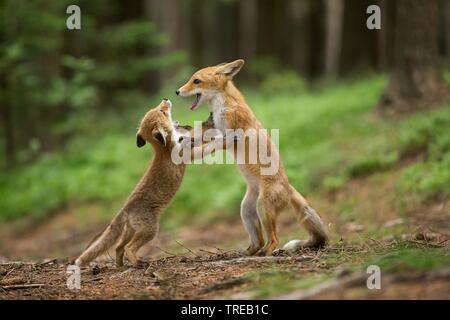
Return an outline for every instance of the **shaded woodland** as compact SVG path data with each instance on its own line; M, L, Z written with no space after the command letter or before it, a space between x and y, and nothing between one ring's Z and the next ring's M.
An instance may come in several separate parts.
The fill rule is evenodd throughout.
M301 83L308 87L318 83L331 82L366 74L385 72L392 73L392 80L380 100L379 108L384 114L396 110L408 110L437 104L448 96L448 90L442 83L441 67L448 62L450 54L450 0L377 1L355 0L248 0L244 1L230 0L204 1L200 0L74 1L5 1L0 2L1 17L0 24L0 74L1 92L0 97L1 125L0 145L2 152L1 167L10 168L37 158L42 152L60 149L80 130L87 118L122 109L140 98L153 95L188 66L196 68L241 57L247 60L247 70L238 78L241 84L254 85L276 74L286 75L279 78L281 82L293 79L294 85ZM65 22L68 16L65 11L69 4L79 4L82 14L82 30L67 30ZM377 4L381 9L381 30L366 29L367 6Z

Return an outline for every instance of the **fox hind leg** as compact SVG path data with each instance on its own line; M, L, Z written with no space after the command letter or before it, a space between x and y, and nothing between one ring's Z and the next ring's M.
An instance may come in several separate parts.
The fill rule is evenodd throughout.
M135 232L129 225L125 225L123 233L121 236L120 240L116 248L116 265L119 267L123 266L123 262L125 247L130 241L132 238Z
M241 204L241 218L243 222L244 226L246 230L249 235L250 241L249 247L246 249L245 253L248 255L254 255L257 251L263 247L264 243L264 236L263 236L261 223L257 212L256 205L259 194L259 190L257 186L256 187L248 186L246 194Z
M127 257L135 267L139 267L141 264L138 258L137 253L140 248L147 243L154 239L157 233L157 229L153 228L139 231L134 234L131 240L125 247L125 254Z
M266 237L266 242L263 248L261 249L255 254L259 256L271 255L278 245L279 241L278 241L276 220L279 213L270 205L270 203L260 196L257 202L257 212L263 227Z

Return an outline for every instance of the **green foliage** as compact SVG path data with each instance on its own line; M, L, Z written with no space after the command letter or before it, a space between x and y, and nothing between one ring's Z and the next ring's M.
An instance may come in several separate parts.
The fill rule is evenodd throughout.
M152 48L166 44L169 40L166 35L157 33L155 25L151 22L143 20L131 20L126 22L109 26L95 32L90 40L92 42L91 47L101 52L96 54L99 56L96 70L92 75L93 79L101 84L108 86L113 86L117 88L113 94L125 89L130 91L130 86L137 86L139 80L143 80L143 76L149 76L149 72L157 70L161 70L173 65L184 61L185 55L181 52L174 52L166 55L144 54L142 52L148 51ZM104 49L111 48L113 52Z
M447 130L450 126L450 107L431 113L426 113L414 116L406 122L401 137L402 153L406 155L422 154L427 159L423 162L415 163L404 170L400 185L402 191L416 194L421 199L425 201L437 197L445 197L450 195L450 137Z
M380 254L369 263L366 265L378 265L382 270L394 272L398 272L414 270L428 270L450 266L450 254L448 250L444 248L423 248L401 244L394 249L396 250L390 250L386 253Z
M405 156L425 153L432 159L436 160L441 158L450 151L450 138L448 134L448 130L450 123L450 112L448 108L432 113L425 113L414 116L406 122L400 136L401 153Z
M248 72L261 80L259 87L259 92L268 96L276 94L278 95L283 94L302 94L308 89L307 82L303 79L295 72L291 70L286 70L282 68L278 60L272 56L260 56L249 62L248 68Z
M250 74L252 74L260 78L264 78L270 75L275 73L280 70L280 66L279 62L275 57L271 56L259 56L249 62L248 69Z
M306 91L307 87L306 82L296 73L292 71L284 71L286 72L276 73L266 76L260 86L260 90L262 94L268 95L281 94L300 94Z
M251 291L253 294L252 298L256 299L261 298L267 298L296 290L305 289L312 287L331 278L331 275L321 274L307 274L297 271L281 271L277 269L261 272L255 272L246 276L246 280L251 281Z
M317 273L309 274L302 270L281 270L277 269L260 272L254 272L244 276L247 283L247 290L253 293L253 298L266 298L271 297L296 290L306 289L328 281L335 277L335 269L337 266L344 267L349 270L358 272L365 271L369 265L376 265L380 267L382 272L393 273L424 271L432 270L440 268L445 268L450 266L450 252L445 248L434 248L411 244L407 242L396 242L390 245L371 248L366 250L356 251L349 255L347 250L336 250L324 253L321 257L321 272Z
M348 166L347 173L350 178L354 178L362 176L369 175L373 173L382 171L390 168L394 164L398 161L398 154L395 152L390 152L392 153L383 154L377 157L377 156L370 158L363 158L357 159L352 163Z
M424 160L411 164L403 169L399 182L399 195L413 195L421 201L425 201L436 198L444 198L450 194L450 168L449 164L450 152L450 136L447 131L450 126L450 107L445 107L438 110L427 112L422 112L401 120L384 120L384 123L378 123L378 129L367 135L363 134L358 137L358 142L352 154L349 153L344 161L343 169L337 174L333 174L325 178L323 185L331 190L339 188L350 179L391 169L402 160L419 159Z
M81 30L70 31L66 27L66 7L73 3L67 0L59 1L13 1L7 0L0 2L1 17L0 22L0 80L5 89L0 91L0 104L11 113L8 125L12 133L16 151L14 155L20 164L35 158L45 151L60 147L72 136L78 133L92 117L94 113L130 106L130 102L119 104L124 96L129 97L142 95L149 87L149 80L155 72L184 61L185 55L181 52L173 52L166 54L159 54L159 47L170 41L166 35L158 33L154 24L146 19L122 19L118 21L114 16L119 8L117 2L112 3L104 0L96 1L80 1L76 2L83 8ZM27 128L26 134L18 128ZM2 156L0 166L4 165ZM1 147L6 141L0 141Z
M327 189L333 191L331 190L336 190L344 186L347 181L348 181L348 177L346 175L342 174L343 175L331 175L324 178L323 182L323 186Z
M140 150L135 147L135 129L144 112L160 101L160 95L149 102L145 95L131 94L123 98L124 103L129 103L134 106L118 114L105 112L101 117L84 118L83 130L74 140L69 141L63 153L50 153L33 164L12 172L0 174L0 214L3 219L29 215L42 215L69 203L91 201L114 202L116 207L120 206L143 173L151 157L150 148ZM309 93L302 96L295 94L285 94L267 98L254 91L245 92L247 100L267 128L280 128L280 146L283 159L292 183L303 190L309 190L330 172L334 172L336 165L345 155L338 135L332 144L330 138L335 130L343 130L342 135L349 135L351 129L357 134L362 126L351 117L370 110L384 82L378 78L363 83L340 86L323 92ZM208 219L214 218L217 212L234 215L239 209L239 204L245 191L245 182L234 165L193 165L188 167L182 186L168 211L167 225L171 225L193 216ZM174 118L183 123L192 123L196 120L204 120L209 115L205 107L195 112L188 111L189 100L175 99ZM369 97L363 105L355 96L346 95L347 90Z
M449 86L450 84L450 71L446 70L444 73L444 81L446 81Z
M426 201L432 199L440 198L444 199L450 195L450 155L448 155L441 161L429 161L422 163L415 164L406 169L402 177L401 187L404 192L412 192L417 195L418 195L421 200Z
M426 151L426 160L406 167L400 181L399 195L419 193L430 197L448 193L449 177L448 136L445 132L450 120L450 107L422 113L400 120L387 120L373 116L371 112L385 83L384 79L379 77L356 83L343 84L320 91L297 94L285 93L267 97L254 90L244 90L247 101L267 129L280 128L280 152L291 183L307 195L316 188L326 187L333 189L341 187L351 178L391 168L415 147ZM119 208L148 165L151 155L150 147L139 149L135 147L135 129L143 114L159 102L162 96L169 96L174 87L189 75L190 70L183 70L171 85L150 101L146 95L133 92L125 92L117 96L117 105L134 106L118 113L106 112L99 118L93 115L84 118L82 130L76 138L68 142L65 151L61 153L49 153L36 162L13 171L0 173L0 219L44 215L70 203L93 201L103 203ZM165 227L173 227L183 221L193 219L207 220L226 215L235 216L246 187L245 182L234 165L204 165L189 165L182 185L164 218ZM194 113L187 110L191 101L175 98L173 116L182 123L192 124L196 120L204 120L209 115L205 105Z

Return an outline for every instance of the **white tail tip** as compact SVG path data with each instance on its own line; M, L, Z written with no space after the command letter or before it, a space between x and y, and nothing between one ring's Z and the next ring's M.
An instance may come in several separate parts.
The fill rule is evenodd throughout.
M304 246L305 244L305 240L291 240L284 245L282 249L286 251L291 252L295 251L300 247Z

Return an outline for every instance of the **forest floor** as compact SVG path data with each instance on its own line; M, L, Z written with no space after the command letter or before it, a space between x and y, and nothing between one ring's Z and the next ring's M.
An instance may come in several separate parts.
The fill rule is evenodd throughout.
M392 190L395 184L396 170L392 170L350 181L346 186L332 193L324 192L309 195L310 202L318 209L329 224L332 234L330 246L318 251L303 251L291 256L281 251L274 257L245 257L237 250L246 246L247 237L236 212L236 218L217 219L199 226L192 224L174 230L161 232L158 241L143 248L140 255L150 260L148 266L139 270L130 266L116 268L110 255L106 255L90 266L81 270L81 290L70 290L67 286L67 266L95 234L105 226L105 221L92 222L87 229L76 217L77 207L68 208L32 227L12 222L1 226L0 231L0 299L233 299L263 298L310 299L450 299L450 244L448 232L450 228L450 200L436 201L399 213ZM282 240L293 239L299 228L292 214L286 212L280 218L279 227ZM369 290L366 285L367 278L366 267L373 264L381 267L381 289ZM351 197L360 214L348 219L342 209L342 202ZM87 206L95 216L96 206L92 204Z

